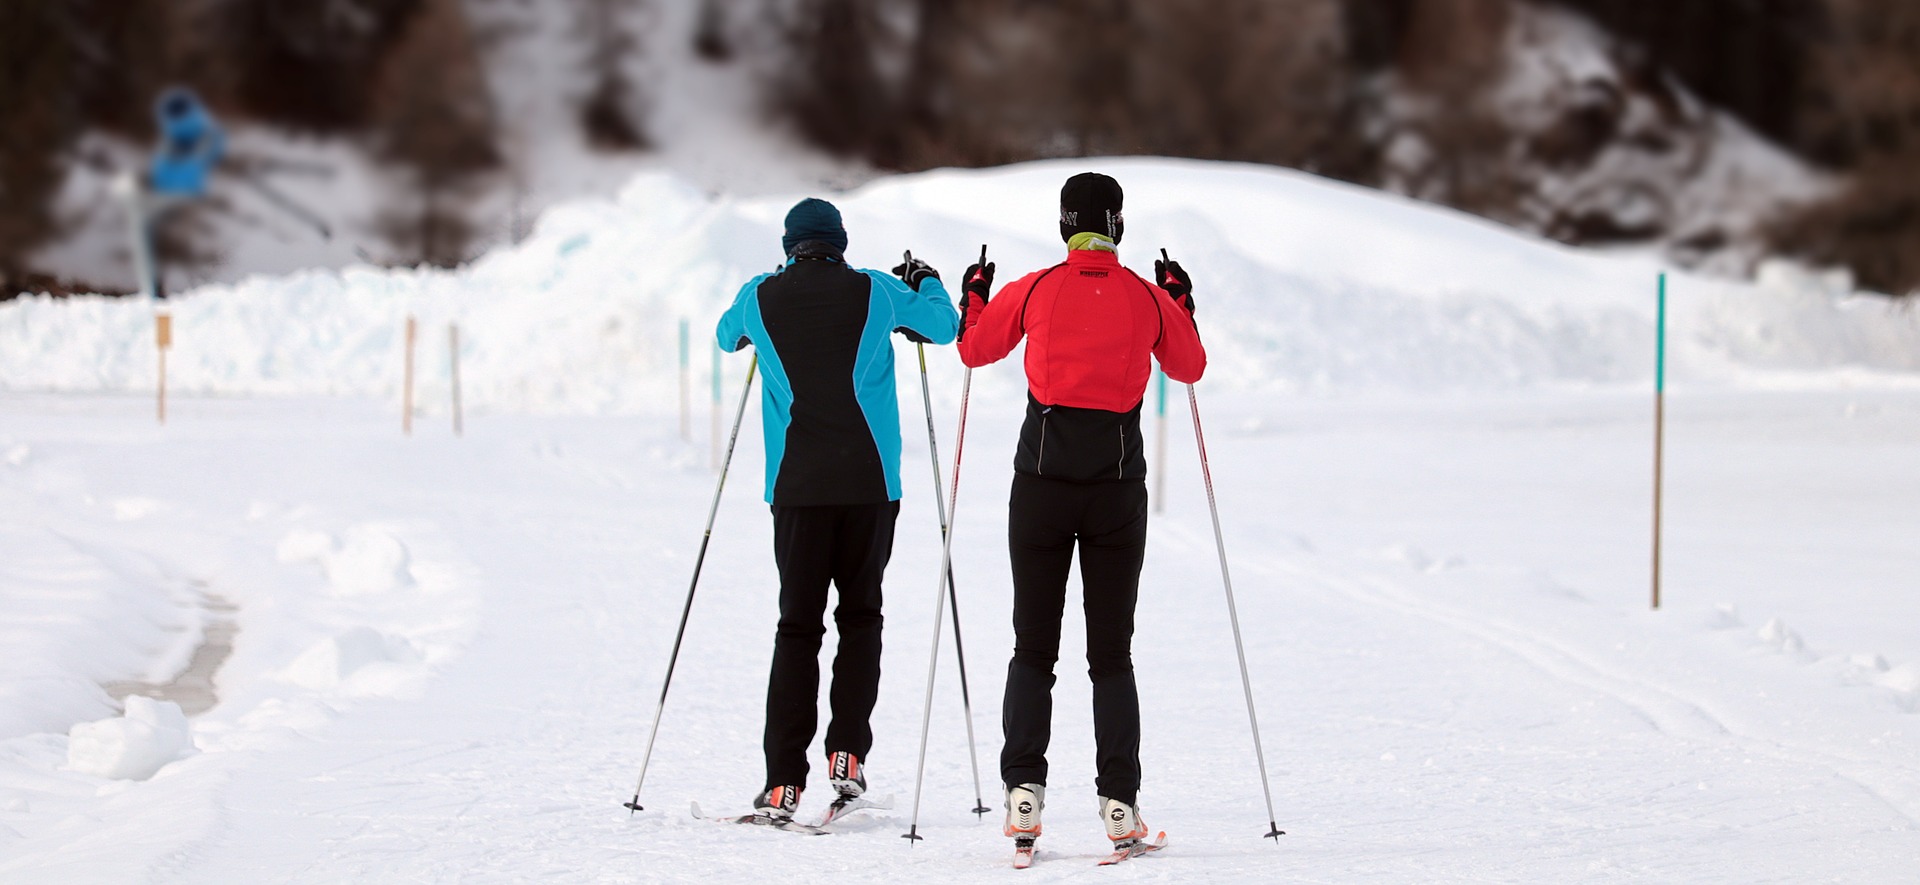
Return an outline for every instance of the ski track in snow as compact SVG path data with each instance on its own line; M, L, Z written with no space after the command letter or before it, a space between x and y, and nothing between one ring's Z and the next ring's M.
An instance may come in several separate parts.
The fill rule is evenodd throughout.
M1829 769L1876 796L1909 821L1920 824L1920 809L1913 805L1914 784L1920 784L1920 768L1887 764L1878 760L1828 752L1816 747L1747 734L1711 709L1712 700L1692 697L1647 677L1607 665L1520 625L1470 615L1423 602L1387 581L1313 571L1289 562L1269 562L1266 567L1279 574L1303 578L1339 591L1359 601L1408 614L1491 643L1559 681L1606 696L1638 713L1652 728L1679 741L1705 745L1733 744L1742 752L1793 764L1811 761Z

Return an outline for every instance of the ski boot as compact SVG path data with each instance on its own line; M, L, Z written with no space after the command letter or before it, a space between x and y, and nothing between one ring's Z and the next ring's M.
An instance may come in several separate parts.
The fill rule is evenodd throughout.
M887 802L875 803L861 799L867 787L859 757L849 752L837 751L828 754L827 762L829 782L836 795L819 825L824 826L850 812L863 808L884 806Z
M1164 833L1149 842L1149 831L1140 817L1136 805L1101 796L1100 813L1114 850L1101 864L1108 865L1158 850L1164 846Z
M1023 784L1007 790L1005 804L1007 814L1003 833L1015 840L1014 868L1026 868L1032 864L1037 839L1041 833L1041 813L1044 807L1044 784Z
M1131 847L1147 837L1148 831L1141 820L1136 806L1101 796L1100 814L1105 824L1107 834L1117 850Z
M773 824L782 824L792 822L803 788L796 785L777 785L769 787L755 798L754 804L755 813Z
M829 753L827 759L829 784L836 792L841 799L850 800L861 796L867 787L861 762L858 756L849 752L840 751Z

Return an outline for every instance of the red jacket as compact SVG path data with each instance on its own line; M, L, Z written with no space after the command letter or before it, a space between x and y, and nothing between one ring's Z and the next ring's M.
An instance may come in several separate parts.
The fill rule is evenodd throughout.
M1062 263L1006 284L984 309L969 310L958 349L964 364L975 368L1004 358L1025 337L1030 406L1015 470L1079 481L1140 478L1146 474L1138 430L1139 410L1156 357L1169 377L1184 384L1199 381L1207 360L1192 316L1164 291L1120 265L1114 252L1074 249Z
M1001 288L984 310L969 313L958 351L967 366L977 367L1003 359L1025 337L1027 341L1025 365L1032 394L1042 403L1124 412L1140 403L1151 375L1150 353L1173 381L1196 383L1204 372L1207 358L1192 317L1161 289L1119 264L1116 254L1102 250L1074 250L1062 264L1029 274Z

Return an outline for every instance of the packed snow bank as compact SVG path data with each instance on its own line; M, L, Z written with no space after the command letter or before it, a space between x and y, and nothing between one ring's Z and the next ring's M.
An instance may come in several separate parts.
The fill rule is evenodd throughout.
M194 751L192 730L179 705L135 695L125 699L125 716L72 726L69 736L67 769L110 779L146 780L167 764L185 757Z
M1054 216L1058 182L1081 168L1111 171L1127 187L1129 224L1122 260L1143 271L1163 247L1192 270L1214 386L1301 391L1479 389L1642 382L1653 374L1657 261L1649 256L1575 251L1448 210L1295 172L1243 165L1149 159L1047 161L986 171L940 171L888 179L834 198L846 214L854 263L890 268L908 248L954 278L986 242L1005 282L1060 259ZM568 412L665 411L678 402L678 323L690 321L696 370L706 373L711 325L745 279L777 266L781 219L794 198L716 199L662 173L634 179L615 199L565 204L545 214L530 239L457 270L320 270L200 289L172 303L175 343L168 360L172 390L211 395L306 394L396 396L402 378L405 316L421 319L419 401L434 408L447 400L449 323L459 323L463 394L472 408ZM1670 276L1670 361L1676 382L1763 383L1777 369L1844 379L1920 370L1920 319L1880 298L1853 296L1843 282L1781 267L1750 284L1683 275ZM13 390L130 391L148 389L157 373L148 305L126 300L24 298L0 307L0 387ZM942 356L935 371L955 371Z
M16 523L0 517L0 649L0 740L32 733L66 731L70 725L110 715L116 707L101 685L114 680L163 679L183 664L192 644L183 640L189 631L191 610L181 605L181 591L135 553L74 539L43 524ZM0 490L0 502L10 514L44 514L37 502Z

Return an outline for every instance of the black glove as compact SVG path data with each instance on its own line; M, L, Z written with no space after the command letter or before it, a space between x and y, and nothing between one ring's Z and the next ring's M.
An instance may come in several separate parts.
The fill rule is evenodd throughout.
M922 335L907 327L897 327L894 331L901 334L910 341L921 344L928 344L933 343L930 339Z
M751 343L750 338L743 336L737 340L735 351L748 347Z
M975 263L967 269L963 285L959 337L963 339L967 329L975 322L978 312L986 308L996 265L990 262L984 265Z
M976 293L980 295L983 305L987 299L993 282L995 268L995 264L990 262L984 265L974 264L969 266L966 271L963 286L963 292L970 295Z
M1192 292L1192 285L1190 277L1177 261L1167 260L1155 260L1155 272L1160 286L1182 307L1192 316L1195 310Z
M908 252L903 253L903 262L892 269L892 273L901 279L917 292L922 281L930 277L934 279L940 279L938 272L925 262L915 258Z

